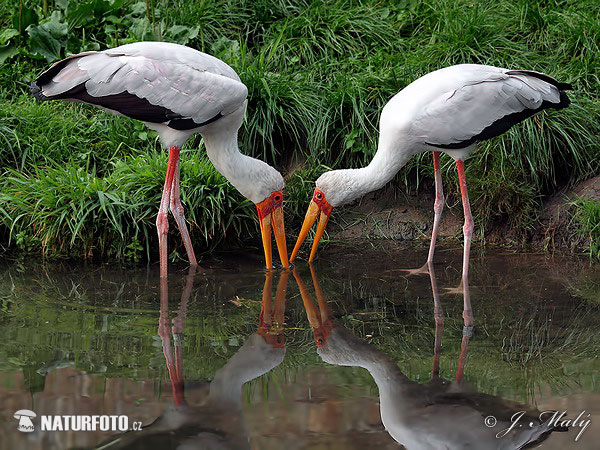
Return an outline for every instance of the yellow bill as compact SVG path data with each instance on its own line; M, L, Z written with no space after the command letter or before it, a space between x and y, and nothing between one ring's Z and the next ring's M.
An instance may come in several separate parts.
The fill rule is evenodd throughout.
M283 195L281 191L276 191L269 197L263 201L257 204L257 208L259 217L262 241L264 250L267 269L273 269L272 258L272 249L271 230L273 231L278 251L283 268L289 268L284 222L283 205Z
M324 233L328 220L333 208L327 201L323 192L318 189L316 189L308 209L300 232L289 262L293 262L299 250L313 225L319 216L319 221L309 259L309 263L314 260L319 243Z

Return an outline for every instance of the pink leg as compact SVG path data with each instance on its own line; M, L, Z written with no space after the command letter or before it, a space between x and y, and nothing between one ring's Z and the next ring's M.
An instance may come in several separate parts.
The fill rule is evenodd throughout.
M180 164L178 158L172 182L172 191L170 199L170 209L174 217L179 230L182 237L189 261L191 266L196 266L197 262L189 234L186 224L183 207L180 200Z
M459 161L456 162L462 198L465 220L463 229L464 237L464 247L463 264L462 279L463 285L468 278L469 260L471 240L474 225L471 213L467 189L464 167L464 161Z
M434 220L431 241L427 262L431 262L433 261L435 246L439 229L443 207L444 207L445 200L442 183L440 164L440 152L435 151L433 153L436 196L434 206Z
M402 269L403 271L408 272L408 275L413 275L429 273L429 263L433 262L436 241L438 235L442 212L445 201L442 182L440 164L440 151L434 151L433 153L435 182L436 196L434 206L434 218L433 227L430 246L427 261L423 266L417 269Z
M173 179L176 166L178 162L180 149L177 147L171 147L170 152L164 187L156 223L159 240L160 268L160 277L167 277L167 235L169 226L168 223L168 210L170 199Z

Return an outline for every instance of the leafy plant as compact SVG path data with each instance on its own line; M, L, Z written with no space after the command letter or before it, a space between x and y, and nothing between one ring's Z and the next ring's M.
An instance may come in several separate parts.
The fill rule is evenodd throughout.
M427 72L452 64L471 62L542 71L574 85L571 107L557 112L547 111L516 126L499 138L483 143L467 164L468 184L480 228L504 224L525 229L535 222L543 197L599 173L600 161L597 138L600 133L597 64L599 30L592 0L534 5L527 1L412 0L408 1L206 0L201 2L189 0L60 0L45 2L0 0L0 162L8 179L15 176L8 168L31 180L48 167L83 168L84 173L106 179L128 161L140 161L157 150L156 135L137 122L111 116L90 107L51 102L38 105L28 93L29 83L52 61L82 51L103 49L144 39L177 42L213 54L233 66L249 89L248 112L239 137L241 151L269 162L282 171L288 182L286 223L290 229L301 220L316 177L327 168L359 167L368 163L377 149L379 112L396 92ZM432 190L433 182L431 156L425 153L411 159L393 183L400 190ZM445 189L450 203L459 198L454 163L444 155L442 167ZM232 196L244 227L255 231L255 217L242 218L250 209L239 196ZM195 220L213 220L204 209L203 196L198 196L186 207L190 216L196 209L203 211ZM154 181L158 193L164 168L157 167ZM188 143L190 150L203 148L199 135ZM145 249L155 232L137 236ZM213 224L194 223L214 236ZM0 224L0 236L6 240L12 233ZM124 255L126 242L112 244L124 247L108 253ZM0 204L7 216L18 211L8 205ZM81 247L61 250L75 255ZM13 223L14 216L1 223Z
M600 258L600 201L596 200L589 200L579 199L572 203L575 208L575 218L582 230L589 240L589 256L592 258Z

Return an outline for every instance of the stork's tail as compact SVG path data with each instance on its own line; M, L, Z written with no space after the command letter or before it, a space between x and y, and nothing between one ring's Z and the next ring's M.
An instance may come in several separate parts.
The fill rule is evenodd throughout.
M569 106L571 102L564 90L560 90L560 100L559 104L554 107L557 109L563 109ZM567 89L572 89L571 85L566 85L570 87Z
M560 103L553 103L551 107L557 109L563 109L569 106L571 102L565 91L569 90L573 90L572 84L559 82L552 77L546 74L540 72L527 70L515 70L507 72L507 74L512 75L524 75L539 79L544 81L554 86L559 90L560 96Z
M49 98L45 96L42 92L42 90L38 84L37 85L37 81L38 80L34 81L30 84L30 91L31 93L37 100L42 101L46 101L50 100Z

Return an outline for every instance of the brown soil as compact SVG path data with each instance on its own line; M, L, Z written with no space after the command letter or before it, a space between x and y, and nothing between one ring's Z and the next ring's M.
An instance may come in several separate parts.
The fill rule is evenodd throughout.
M385 239L399 242L428 245L432 228L434 195L422 193L411 195L394 192L393 188L385 188L368 195L343 210L344 214L337 217L334 226L330 226L328 230L330 239L337 242L361 241L377 239ZM490 243L527 245L550 250L561 250L584 251L588 244L587 237L578 232L576 224L573 219L573 206L569 203L578 198L600 200L600 175L580 183L572 189L562 191L545 200L540 217L533 231L517 230L501 226L494 229L486 230L485 240ZM447 199L440 227L440 240L456 241L462 239L463 210L461 202L449 206ZM475 240L479 236L476 229Z

